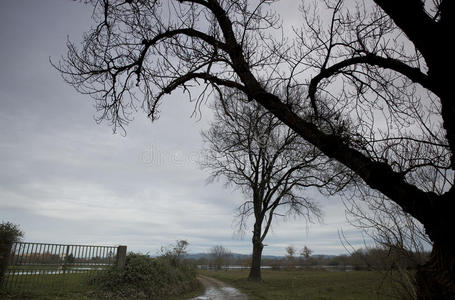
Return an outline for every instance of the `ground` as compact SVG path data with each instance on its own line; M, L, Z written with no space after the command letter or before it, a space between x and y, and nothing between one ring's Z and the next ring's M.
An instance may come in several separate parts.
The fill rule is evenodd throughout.
M196 297L190 300L247 300L247 296L242 293L237 289L229 286L223 282L216 279L200 275L198 278L203 285L205 289L205 293L203 295Z
M368 300L379 299L383 300L396 299L397 294L402 292L396 284L397 278L391 278L388 274L372 271L356 271L348 272L317 270L283 270L279 271L271 270L263 270L263 282L255 282L247 280L248 274L248 270L239 270L237 271L204 271L200 273L206 276L210 276L236 288L247 295L249 300L274 300L278 299L289 300L299 300L303 299L310 300Z

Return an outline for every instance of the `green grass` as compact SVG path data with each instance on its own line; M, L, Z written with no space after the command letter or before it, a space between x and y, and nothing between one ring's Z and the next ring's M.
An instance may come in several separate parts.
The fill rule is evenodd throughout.
M96 299L94 298L90 298L90 294L93 293L93 288L89 284L90 274L66 274L64 275L20 275L7 285L7 292L2 296L8 299L88 299Z
M110 295L106 298L101 297L98 289L92 284L90 284L90 274L67 274L63 275L21 275L16 283L9 288L7 292L0 292L0 299L5 299L9 300L16 299L59 300L93 300L102 299L127 300L138 299L135 297L113 297ZM201 286L197 290L184 294L167 298L160 300L184 300L195 297L203 293L203 287Z
M390 296L392 289L391 285L385 283L383 273L370 271L334 272L319 270L263 270L263 282L252 282L247 280L248 270L239 270L237 271L200 271L200 274L215 278L240 289L249 296L249 300L268 299L292 300L296 299L315 300L327 300L331 299L344 300L353 300L394 299ZM20 275L21 287L30 287L26 289L14 287L6 294L0 295L1 299L74 300L78 299L89 300L102 299L96 287L89 282L90 277L86 274L67 274L63 275ZM203 287L186 294L167 298L161 300L183 300L192 298L203 293ZM135 299L135 297L123 298L109 297L109 299L118 300L122 299L126 300Z
M200 274L218 279L239 289L249 296L249 300L266 299L274 300L278 299L289 300L299 299L312 300L352 300L393 299L391 296L392 288L390 284L385 284L383 274L371 271L335 272L320 270L284 270L280 271L270 270L262 270L263 282L253 282L246 279L248 275L248 270L235 270L231 271L201 271Z

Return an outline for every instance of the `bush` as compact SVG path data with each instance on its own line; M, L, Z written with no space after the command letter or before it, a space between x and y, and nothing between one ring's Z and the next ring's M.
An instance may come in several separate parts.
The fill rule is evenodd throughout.
M23 233L18 226L12 223L8 222L2 222L0 225L0 286L2 281L8 265L8 260L10 253L12 244L17 241L18 241L23 237Z
M94 282L105 296L109 297L113 296L158 299L169 296L182 294L192 291L199 287L199 283L196 279L196 271L194 267L183 262L174 263L176 262L165 257L152 258L147 255L131 253L127 255L125 267L121 269L115 267L98 275Z

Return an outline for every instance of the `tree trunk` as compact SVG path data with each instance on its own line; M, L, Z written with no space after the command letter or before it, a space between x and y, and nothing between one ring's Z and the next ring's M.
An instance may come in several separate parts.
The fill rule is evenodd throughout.
M455 248L454 243L448 235L445 241L435 242L432 251L429 261L418 269L416 278L417 300L432 300L436 299L455 300Z
M253 245L252 262L250 271L248 279L251 280L257 281L261 281L262 280L261 271L261 262L263 246L261 239L261 223L257 224L258 222L254 225L253 237L252 239Z
M249 275L249 280L260 281L262 280L261 271L261 261L262 255L263 245L260 241L259 243L253 243L252 263Z

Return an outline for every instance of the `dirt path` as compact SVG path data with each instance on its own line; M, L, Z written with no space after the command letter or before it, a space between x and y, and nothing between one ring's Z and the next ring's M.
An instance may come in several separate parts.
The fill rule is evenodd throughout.
M198 276L198 280L203 284L205 288L205 293L202 295L189 300L247 300L247 296L243 294L238 290L232 287L231 287L220 281L209 277L203 276Z

